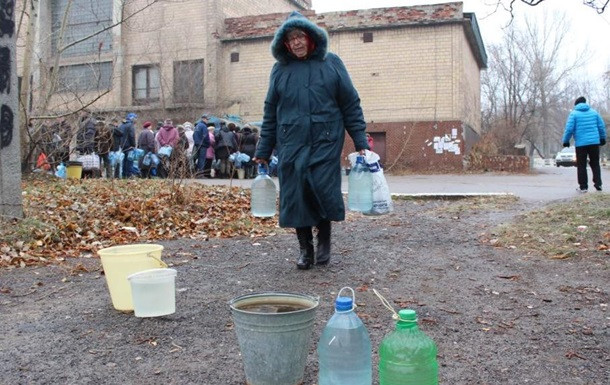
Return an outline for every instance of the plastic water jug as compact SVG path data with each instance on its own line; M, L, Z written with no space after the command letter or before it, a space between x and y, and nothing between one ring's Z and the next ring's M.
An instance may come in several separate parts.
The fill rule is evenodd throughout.
M55 175L60 178L65 179L66 179L67 175L67 173L66 166L65 166L62 161L57 167Z
M258 169L258 174L251 186L251 212L254 217L273 217L276 213L276 208L277 192L275 184L269 175L266 166L259 164Z
M326 325L322 332L317 349L319 361L319 385L372 385L372 357L371 344L368 332L363 323L353 310L354 304L352 297L339 296L344 289L354 291L350 288L342 288L335 302L335 312Z
M364 156L358 156L355 164L348 177L348 208L353 211L367 212L371 210L373 205L372 186L372 176L369 169L364 160Z
M434 341L418 328L416 312L410 309L399 310L399 319L394 330L384 337L379 348L379 385L438 385L438 364L436 359L437 349Z

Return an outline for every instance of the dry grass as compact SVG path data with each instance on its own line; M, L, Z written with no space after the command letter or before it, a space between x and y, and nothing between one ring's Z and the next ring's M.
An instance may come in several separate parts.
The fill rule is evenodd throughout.
M548 206L541 210L533 211L517 218L512 223L499 227L495 232L497 238L489 241L494 245L521 249L530 252L534 252L551 258L562 259L580 255L585 252L608 252L610 244L610 194L589 193L568 202Z

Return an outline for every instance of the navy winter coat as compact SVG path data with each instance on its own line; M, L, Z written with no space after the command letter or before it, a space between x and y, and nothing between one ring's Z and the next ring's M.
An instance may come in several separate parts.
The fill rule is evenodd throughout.
M279 223L281 227L295 227L316 226L321 220L342 221L345 217L345 208L341 188L340 161L346 130L351 137L357 150L369 149L365 134L366 127L358 94L342 61L337 55L328 52L328 36L325 30L317 26L297 12L293 12L276 32L271 47L272 53L277 61L271 71L268 93L265 100L263 120L259 142L255 156L262 159L269 159L275 147L278 158L278 174L280 186L280 210ZM306 60L298 60L284 46L284 36L291 28L298 28L307 32L315 43L315 49Z
M568 143L573 135L576 147L591 145L599 145L602 139L606 141L606 131L604 122L599 113L593 109L586 103L578 103L570 114L567 121L563 137L562 143Z

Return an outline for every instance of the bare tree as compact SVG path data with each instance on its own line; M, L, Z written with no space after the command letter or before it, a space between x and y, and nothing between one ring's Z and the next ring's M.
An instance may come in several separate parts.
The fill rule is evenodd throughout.
M566 91L572 83L572 74L582 66L587 59L586 49L566 55L566 50L569 25L563 15L546 16L543 21L537 24L526 17L523 28L513 23L505 30L503 41L499 45L490 47L490 73L483 78L483 92L488 98L483 115L489 131L500 130L514 131L516 135L495 135L503 145L498 147L499 151L510 153L510 138L514 138L517 143L528 143L530 157L536 151L543 157L548 158L556 150L561 137L566 116L569 112L568 104L574 95Z
M67 34L68 26L71 21L71 9L77 3L73 0L68 1L61 15L57 17L59 24L47 40L39 43L46 47L52 47L52 52L44 52L41 57L35 55L33 36L40 20L37 16L38 0L23 0L19 26L27 26L23 63L24 69L20 101L22 117L21 121L22 145L22 170L28 171L32 156L40 148L50 149L48 141L52 139L52 133L45 132L58 119L65 120L68 127L77 127L79 113L85 110L112 91L112 75L116 58L101 57L102 43L96 43L98 48L97 55L87 54L87 63L80 65L80 70L87 75L85 81L70 76L62 65L62 60L70 49L86 42L90 42L134 17L162 0L147 0L135 10L131 5L132 0L123 0L120 5L121 11L118 20L109 18L103 23L98 23L99 27L83 36L69 38ZM30 82L25 80L30 78L30 70L37 67L40 78L37 89L30 89ZM74 129L69 133L62 131L63 135L70 135L69 139L63 137L61 141L71 141L76 131ZM30 94L40 95L34 106L30 105ZM90 14L97 17L95 9L89 9ZM27 16L27 25L24 20Z
M597 13L602 14L610 2L610 0L582 0L583 4L592 8L596 10ZM514 7L517 0L498 0L496 4L496 8L502 7L511 13L512 16ZM520 0L520 2L524 3L530 6L536 6L544 2L546 0Z

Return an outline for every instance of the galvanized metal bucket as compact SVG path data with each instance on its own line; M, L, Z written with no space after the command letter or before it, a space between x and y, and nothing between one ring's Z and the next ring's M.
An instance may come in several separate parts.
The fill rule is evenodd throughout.
M319 297L290 293L277 293L270 292L239 296L229 302L245 369L246 381L248 385L297 385L302 383L308 353L310 348L315 312L319 304Z

